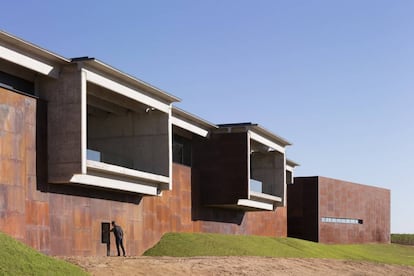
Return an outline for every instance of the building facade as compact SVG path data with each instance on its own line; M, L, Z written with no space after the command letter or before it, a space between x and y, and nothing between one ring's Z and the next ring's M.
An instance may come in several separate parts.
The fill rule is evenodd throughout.
M124 228L127 255L139 255L152 246L167 232L198 232L261 235L287 237L286 183L290 183L295 162L287 161L285 150L289 142L258 125L249 123L221 125L215 125L173 106L178 98L92 58L64 58L6 33L0 33L0 230L47 254L54 255L106 255L108 250L103 230L110 221L114 220ZM114 247L108 253L115 254Z
M295 177L293 184L288 185L288 196L289 200L288 209L288 236L317 242L328 243L390 243L390 190L376 187L352 183L340 180L317 176L315 177Z

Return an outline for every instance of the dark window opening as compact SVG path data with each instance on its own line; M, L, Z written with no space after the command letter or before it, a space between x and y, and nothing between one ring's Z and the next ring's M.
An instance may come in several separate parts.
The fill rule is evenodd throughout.
M4 72L0 71L0 86L2 86L9 89L15 90L29 94L34 95L34 83L15 76L8 74Z
M288 170L286 170L286 184L293 184L292 181L292 172Z
M175 134L173 136L172 150L173 156L173 162L176 163L182 164L187 166L191 166L191 140Z

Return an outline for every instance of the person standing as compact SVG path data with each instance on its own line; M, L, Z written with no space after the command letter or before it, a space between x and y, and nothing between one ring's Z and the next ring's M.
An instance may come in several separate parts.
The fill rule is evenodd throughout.
M119 248L120 246L123 252L123 256L127 256L126 255L123 243L123 238L124 234L122 228L118 225L116 225L115 221L112 221L111 223L113 227L110 231L111 232L113 232L115 237L118 256L120 256L120 248Z

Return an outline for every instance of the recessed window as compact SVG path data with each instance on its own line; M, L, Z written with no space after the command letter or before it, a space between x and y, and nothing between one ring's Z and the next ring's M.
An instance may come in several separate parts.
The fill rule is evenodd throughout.
M321 220L321 222L330 223L334 223L351 224L363 224L363 220L362 219L344 218L326 217L322 217Z
M172 150L173 154L173 162L176 163L182 164L187 166L191 166L191 140L175 134L173 136Z
M15 76L0 71L0 85L4 87L33 95L34 95L34 83Z

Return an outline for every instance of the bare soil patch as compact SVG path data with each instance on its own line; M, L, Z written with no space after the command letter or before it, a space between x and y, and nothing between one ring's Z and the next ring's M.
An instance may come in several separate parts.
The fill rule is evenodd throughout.
M379 264L370 262L326 259L273 258L263 257L191 257L187 258L169 257L61 257L65 260L80 266L93 275L208 275L292 275L400 275L414 275L414 267L397 265Z

